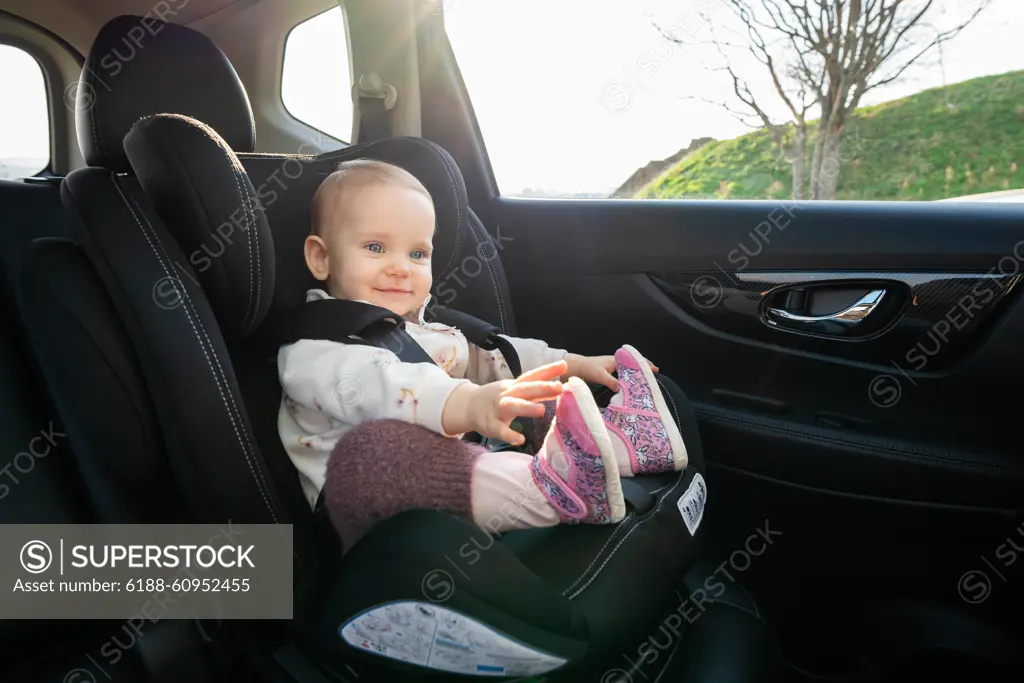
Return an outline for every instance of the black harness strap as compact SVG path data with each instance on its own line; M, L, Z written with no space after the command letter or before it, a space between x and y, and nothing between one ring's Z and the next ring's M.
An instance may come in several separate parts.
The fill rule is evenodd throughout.
M620 481L624 499L641 515L646 513L654 506L655 498L648 490L631 478L622 478Z
M319 339L343 343L369 345L391 350L404 362L422 362L433 363L433 360L405 330L403 319L388 309L364 303L337 299L320 299L296 306L283 313L277 324L277 346L292 343L301 339Z
M505 338L500 336L501 330L497 327L487 322L460 311L439 306L428 307L426 317L432 321L437 322L457 328L463 332L469 341L486 350L492 351L496 349L501 352L513 376L517 377L522 374L521 365L515 347Z
M337 299L319 299L296 306L282 314L277 326L277 343L283 345L302 339L320 339L338 342L370 345L391 350L404 362L434 362L412 337L406 332L403 318L385 308L359 302ZM440 306L428 307L425 319L458 328L472 344L489 351L500 350L513 376L518 377L521 373L521 365L515 347L500 334L501 330L496 326L465 313Z
M344 343L364 344L390 350L403 362L435 363L422 347L406 332L403 318L385 308L365 303L331 298L303 303L283 313L275 328L277 347L303 339L320 339ZM468 314L441 306L429 306L424 319L458 328L470 342L486 350L500 350L514 378L521 374L521 364L514 346L500 335L501 330L493 325ZM531 418L517 418L531 453L539 448Z
M337 299L320 299L298 305L282 313L274 331L278 347L304 339L319 339L343 343L368 345L391 350L401 361L435 363L428 353L406 332L403 318L388 309L359 302ZM428 309L430 320L458 328L470 342L487 350L500 349L514 377L522 373L518 355L511 343L499 336L500 330L492 325L467 314L442 307L436 306ZM318 533L339 540L327 517L322 489L314 506L314 521ZM528 418L520 420L528 443L535 453L539 445L533 437L533 421Z

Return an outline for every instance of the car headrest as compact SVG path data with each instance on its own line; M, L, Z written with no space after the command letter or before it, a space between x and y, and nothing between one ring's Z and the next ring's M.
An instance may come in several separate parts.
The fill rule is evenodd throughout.
M189 117L173 114L162 114L144 118L131 127L123 142L125 156L158 214L189 257L226 338L237 339L247 336L263 321L272 301L275 283L274 243L262 206L247 174L226 140L210 126Z
M78 141L88 166L102 166L118 172L128 172L130 168L122 142L131 127L139 118L159 113L183 114L205 122L236 152L251 152L255 145L255 130L252 110L242 82L226 56L210 39L195 30L149 17L122 15L111 20L102 27L92 45L81 74L74 100Z
M423 139L403 137L387 138L317 155L259 155L245 159L258 175L251 179L235 152L213 128L184 115L158 114L138 121L123 140L127 160L160 218L186 253L226 336L236 339L250 335L262 323L274 301L279 309L303 302L305 289L315 283L304 262L302 245L310 230L309 208L318 185L346 159L371 158L401 166L420 180L431 195L435 208L436 225L432 263L435 285L444 283L473 244L482 259L488 259L478 241L470 239L470 213L463 179L453 159L442 147Z

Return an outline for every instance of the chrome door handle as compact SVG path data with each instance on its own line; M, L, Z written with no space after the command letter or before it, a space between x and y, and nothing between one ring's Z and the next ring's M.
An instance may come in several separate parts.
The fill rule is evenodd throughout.
M885 295L885 289L878 289L870 292L846 309L836 313L820 316L808 316L796 314L777 308L769 308L770 313L786 320L803 323L837 322L851 325L859 323L874 311Z

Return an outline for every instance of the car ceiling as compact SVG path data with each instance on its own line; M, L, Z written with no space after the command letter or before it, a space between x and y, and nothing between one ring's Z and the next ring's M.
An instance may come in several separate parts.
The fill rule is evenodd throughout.
M67 41L83 55L87 52L92 41L99 29L111 18L124 14L133 14L143 16L161 6L160 0L1 0L0 9L40 25ZM181 24L189 24L216 13L236 4L252 4L252 0L162 0L170 9L166 14L166 20Z

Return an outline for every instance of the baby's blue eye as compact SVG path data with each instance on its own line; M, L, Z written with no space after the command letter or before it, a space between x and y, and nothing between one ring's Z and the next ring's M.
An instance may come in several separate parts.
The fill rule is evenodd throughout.
M411 257L416 260L422 259L426 258L426 252L423 250L416 250L411 253Z
M372 252L372 253L379 254L383 252L383 248L381 244L377 243L371 243L366 245L366 248Z

